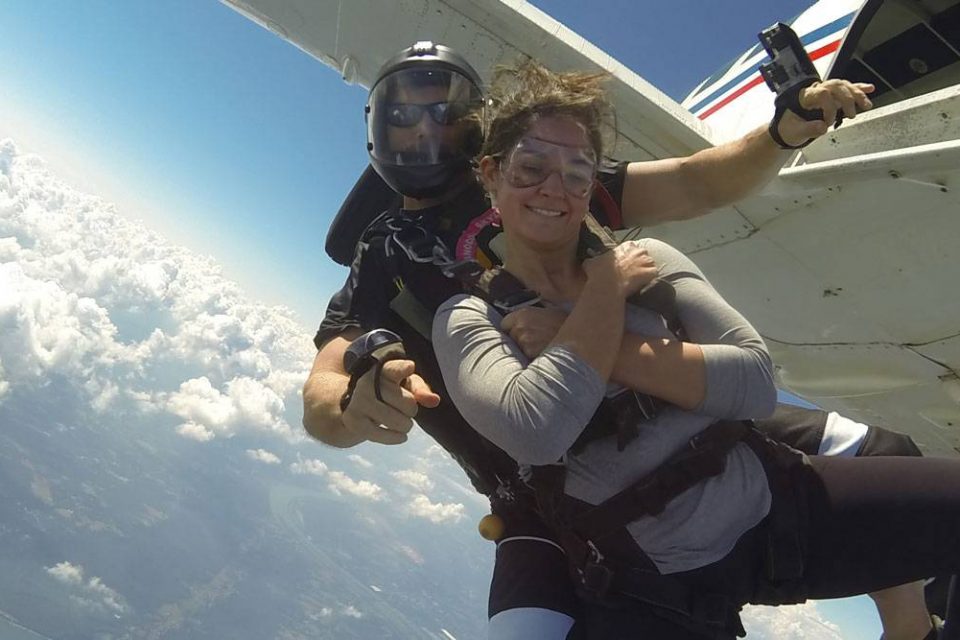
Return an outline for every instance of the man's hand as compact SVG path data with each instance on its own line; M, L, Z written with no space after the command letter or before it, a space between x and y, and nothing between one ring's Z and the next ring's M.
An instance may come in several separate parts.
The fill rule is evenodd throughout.
M383 403L377 400L374 387L375 369L369 370L358 380L351 399L342 417L344 428L356 437L383 444L399 444L406 441L419 406L433 408L439 404L440 398L415 371L415 364L412 360L399 359L387 361L383 366L380 379L380 387Z
M532 359L536 357L551 343L567 317L567 313L561 310L536 307L528 307L509 313L503 320L501 327L518 345L526 356Z
M812 110L819 109L823 111L823 120L807 121L788 109L783 115L778 128L781 137L788 144L796 146L801 145L811 138L816 138L826 133L836 120L837 114L841 112L845 118L853 118L858 114L873 107L868 95L875 90L874 85L867 83L852 83L846 80L830 79L810 86L800 92L799 99L801 107Z

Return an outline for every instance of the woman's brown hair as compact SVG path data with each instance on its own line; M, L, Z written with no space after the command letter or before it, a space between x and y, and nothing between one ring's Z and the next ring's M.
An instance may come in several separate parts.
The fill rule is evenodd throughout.
M526 59L512 65L502 65L495 68L489 92L488 123L485 140L480 156L498 156L504 154L520 140L536 118L547 116L568 116L585 127L592 147L598 159L603 158L605 137L615 130L615 113L601 84L610 76L606 73L565 72L559 73L551 71L532 59Z

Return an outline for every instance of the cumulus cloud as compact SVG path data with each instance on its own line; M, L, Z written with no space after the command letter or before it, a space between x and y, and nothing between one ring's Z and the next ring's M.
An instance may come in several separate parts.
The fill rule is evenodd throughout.
M286 309L251 302L211 259L195 255L120 215L111 204L77 191L59 181L37 156L21 155L10 139L0 141L0 402L15 389L40 390L52 377L67 381L94 412L137 412L169 415L169 426L186 438L201 442L245 432L268 433L292 442L302 438L301 429L290 427L286 414L300 403L299 392L313 356L310 336Z
M345 492L357 497L373 501L380 501L382 498L382 488L377 484L364 480L358 481L354 480L342 472L338 471L329 471L327 476L329 481L328 487L337 495L341 495Z
M279 457L271 452L263 449L257 449L255 450L249 449L245 451L247 456L253 460L269 464L279 464L281 461Z
M408 469L391 472L391 475L400 482L421 492L431 491L434 487L432 480L425 474L421 472Z
M465 508L463 504L457 503L443 504L445 503L432 503L426 495L418 494L413 499L408 506L408 510L413 516L424 518L436 524L448 522L457 523L465 517Z
M62 583L72 585L80 585L83 581L83 571L82 567L73 565L69 562L65 561L56 564L52 567L46 568L47 573Z
M290 465L290 471L295 474L300 475L307 474L321 476L327 473L327 465L323 462L317 459L309 459L305 460L300 460Z
M215 438L214 433L203 426L192 422L186 422L177 427L176 432L186 438L195 440L201 442L205 442Z
M359 466L363 468L370 468L374 465L370 461L361 456L357 454L351 454L346 457L350 460Z
M103 613L121 614L128 609L124 599L118 592L104 584L100 578L95 576L84 582L84 571L82 566L75 565L67 561L63 561L51 567L46 567L46 572L58 581L70 587L71 591L69 597L72 602L84 608Z
M823 618L812 600L799 605L776 607L749 606L744 609L743 622L750 638L756 637L760 639L779 640L843 640L839 627Z

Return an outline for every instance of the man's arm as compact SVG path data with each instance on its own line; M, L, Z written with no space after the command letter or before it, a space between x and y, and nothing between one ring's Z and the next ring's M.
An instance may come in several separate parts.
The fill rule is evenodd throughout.
M661 222L693 218L738 201L756 190L773 178L792 152L781 148L775 143L764 125L741 138L719 146L703 150L688 157L630 163L626 170L621 205L625 226L647 226ZM867 95L874 90L873 85L842 80L828 80L804 89L799 100L805 109L823 109L823 120L807 121L789 111L784 113L779 126L780 135L788 144L797 145L825 133L841 110L848 119L873 106Z
M431 407L439 403L439 398L415 372L415 364L409 360L391 360L384 364L381 380L381 394L384 402L377 401L374 386L374 370L369 371L359 379L350 402L345 411L340 410L340 400L347 388L349 377L343 367L343 355L351 341L363 333L358 329L348 329L324 343L318 352L303 390L304 413L303 422L306 431L315 438L329 445L344 448L351 447L368 440L383 444L399 444L406 441L419 405Z

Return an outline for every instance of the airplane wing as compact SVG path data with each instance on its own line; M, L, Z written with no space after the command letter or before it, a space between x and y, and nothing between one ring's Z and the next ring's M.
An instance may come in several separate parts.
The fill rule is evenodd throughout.
M687 155L711 145L706 126L660 91L595 46L543 12L521 0L479 2L475 0L349 0L221 0L225 3L338 71L346 81L368 87L385 60L417 40L433 40L463 52L478 71L484 73L498 63L511 62L524 53L561 69L604 69L614 76L609 88L618 113L618 156L638 160Z
M719 290L759 328L774 355L781 384L805 398L856 419L910 433L925 451L956 455L960 450L960 274L956 253L960 229L958 121L960 117L958 0L923 0L904 10L901 3L878 0L822 0L792 22L808 49L818 53L818 68L882 83L882 106L847 123L804 150L762 194L693 222L668 224L649 230L692 256ZM611 93L618 115L618 157L635 160L682 156L738 135L770 117L772 95L752 77L762 53L754 47L696 89L682 107L601 50L522 0L400 0L388 3L371 0L221 0L338 71L349 82L369 86L383 60L416 40L431 39L464 51L480 72L525 53L556 69L604 69L612 74Z

